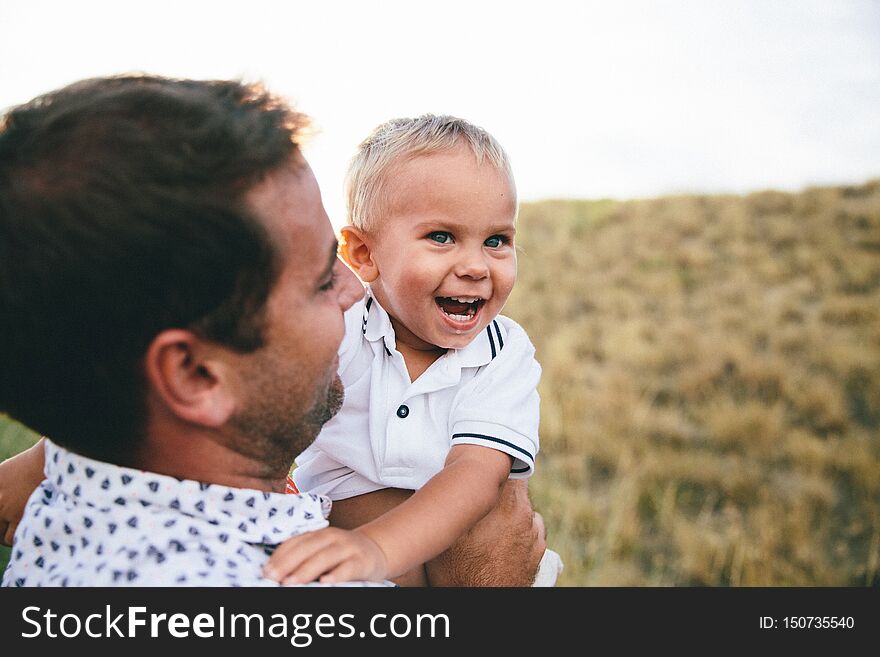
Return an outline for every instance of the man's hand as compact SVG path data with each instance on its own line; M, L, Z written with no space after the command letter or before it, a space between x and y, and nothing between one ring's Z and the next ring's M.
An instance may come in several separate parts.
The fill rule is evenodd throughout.
M385 579L387 570L386 558L380 547L371 539L357 530L344 530L330 527L291 538L278 547L264 568L264 575L283 584L300 584L315 581L325 584L332 584L345 581L364 580L380 581Z
M29 449L0 463L0 543L11 547L16 528L21 519L27 500L43 479L44 452L42 440Z
M532 585L541 559L546 547L546 534L542 517L532 509L527 492L526 480L510 480L505 484L499 504L486 516L447 550L426 565L428 579L431 586L509 586L524 587Z

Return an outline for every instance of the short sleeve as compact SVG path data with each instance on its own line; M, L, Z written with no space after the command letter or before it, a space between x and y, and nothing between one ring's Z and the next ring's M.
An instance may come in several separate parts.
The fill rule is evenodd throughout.
M540 411L540 401L537 389L542 369L534 357L535 350L524 330L511 320L504 318L507 335L503 347L492 361L480 369L475 378L463 387L454 400L451 418L451 444L472 444L493 448L506 453L514 458L510 478L524 478L532 475L539 444L538 434Z

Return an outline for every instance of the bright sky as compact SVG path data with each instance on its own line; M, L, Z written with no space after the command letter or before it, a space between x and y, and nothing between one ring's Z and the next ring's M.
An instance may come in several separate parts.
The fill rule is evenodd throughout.
M0 0L0 107L10 106L77 79L136 70L181 77L260 79L313 116L321 131L306 150L335 224L342 220L342 181L346 164L359 141L384 119L427 112L456 114L488 128L510 152L521 199L627 197L677 192L740 192L771 187L797 189L809 184L860 182L880 175L880 2L869 0L666 0L596 1L382 0L301 2L292 0L151 0L50 2L46 0Z

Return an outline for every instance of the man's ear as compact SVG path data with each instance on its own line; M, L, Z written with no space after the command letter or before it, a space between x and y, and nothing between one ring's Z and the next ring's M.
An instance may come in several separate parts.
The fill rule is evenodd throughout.
M215 428L223 425L235 410L235 396L231 385L229 365L220 359L210 357L216 351L192 332L180 329L168 329L158 334L148 347L145 358L145 373L149 385L171 413L188 422Z
M379 274L378 268L373 259L372 249L365 232L353 226L345 226L341 228L342 239L340 251L343 259L357 274L364 283L370 283L376 280Z

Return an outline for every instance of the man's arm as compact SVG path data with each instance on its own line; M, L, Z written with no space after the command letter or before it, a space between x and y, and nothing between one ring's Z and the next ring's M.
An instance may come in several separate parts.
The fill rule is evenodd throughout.
M0 543L11 546L15 530L22 516L27 500L43 479L44 457L43 438L37 443L25 451L0 463Z
M546 545L543 518L533 511L527 495L526 480L509 480L503 488L498 505L443 553L428 563L424 569L418 568L394 580L402 586L531 586ZM413 492L397 489L384 489L373 493L335 502L330 517L331 525L345 529L353 529L381 515L407 499Z

